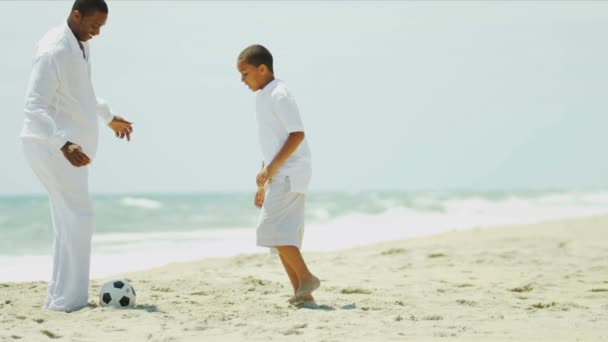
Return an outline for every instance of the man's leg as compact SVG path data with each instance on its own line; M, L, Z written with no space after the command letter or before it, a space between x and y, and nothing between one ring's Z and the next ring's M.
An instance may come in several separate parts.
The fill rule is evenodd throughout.
M53 269L48 291L45 307L50 309L64 311L73 311L86 306L88 299L89 271L90 260L91 240L93 229L93 206L88 191L88 171L86 167L78 168L71 165L63 156L60 151L51 151L48 146L35 142L24 142L24 151L27 159L34 172L48 191L54 231L53 254Z
M73 311L86 306L88 299L89 271L90 265L91 241L93 229L93 208L88 195L83 198L74 193L67 193L63 194L54 194L52 215L54 223L53 278L49 284L48 301L47 308L65 311Z

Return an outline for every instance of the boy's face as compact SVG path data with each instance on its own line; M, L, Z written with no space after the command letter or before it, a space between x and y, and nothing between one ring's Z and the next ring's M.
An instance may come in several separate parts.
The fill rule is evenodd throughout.
M251 64L247 63L244 59L240 59L237 64L237 68L241 74L241 81L247 85L254 92L259 90L263 88L271 80L272 76L267 67L263 64L257 67Z

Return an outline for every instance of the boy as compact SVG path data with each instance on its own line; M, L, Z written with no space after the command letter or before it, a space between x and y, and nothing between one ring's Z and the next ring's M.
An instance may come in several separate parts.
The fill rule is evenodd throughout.
M256 115L258 130L258 137L263 156L262 168L256 178L257 190L254 200L255 206L262 209L257 230L257 245L272 248L277 251L294 289L294 296L288 301L293 304L304 301L315 301L311 293L320 286L320 280L310 272L300 252L302 242L304 223L304 202L311 174L311 163L310 152L297 106L285 83L274 78L273 58L270 52L262 45L252 45L243 50L238 57L237 67L242 76L241 79L252 91L257 92L256 105Z

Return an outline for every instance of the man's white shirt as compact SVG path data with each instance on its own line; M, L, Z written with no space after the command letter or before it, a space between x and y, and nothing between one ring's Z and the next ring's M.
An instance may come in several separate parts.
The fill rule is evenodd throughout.
M269 164L282 148L290 133L300 131L304 132L304 128L298 107L293 96L283 81L275 79L258 92L256 99L256 115L259 141L265 166ZM278 178L289 177L292 192L306 193L312 172L311 163L311 153L306 137L284 163L273 177Z
M88 156L93 158L97 150L98 136L98 115L106 124L112 120L113 115L107 103L96 97L91 79L90 56L90 49L86 42L82 43L84 48L84 56L76 38L66 23L47 32L38 44L26 94L25 109L25 119L21 137L25 139L36 139L47 142L53 148L59 149L68 141L80 145Z

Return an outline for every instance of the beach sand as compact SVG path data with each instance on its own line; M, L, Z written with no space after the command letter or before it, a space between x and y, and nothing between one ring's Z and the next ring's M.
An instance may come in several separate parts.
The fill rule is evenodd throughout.
M276 256L268 254L257 254L176 264L156 269L92 281L89 307L70 314L41 310L46 288L44 282L0 284L0 341L225 341L238 340L312 341L463 340L486 341L608 341L608 216L510 227L482 228L444 233L436 236L391 242L326 253L304 253L311 270L322 279L322 286L315 294L318 306L293 307L286 302L291 296L291 287ZM99 288L106 280L125 278L133 284L138 294L136 307L129 309L112 309L97 307Z

